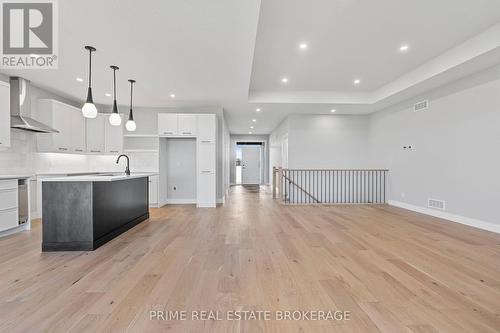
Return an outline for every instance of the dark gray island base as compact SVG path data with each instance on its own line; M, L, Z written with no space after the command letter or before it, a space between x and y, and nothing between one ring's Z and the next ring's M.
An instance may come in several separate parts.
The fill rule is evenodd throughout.
M100 178L94 181L92 177L81 177L74 181L52 181L43 182L42 189L43 210L42 229L42 251L87 251L94 250L143 221L149 218L148 188L149 184L147 176L139 177L123 177L116 177Z

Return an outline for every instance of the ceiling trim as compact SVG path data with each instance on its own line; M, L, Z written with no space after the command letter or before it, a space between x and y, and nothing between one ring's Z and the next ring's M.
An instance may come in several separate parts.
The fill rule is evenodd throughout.
M249 91L248 103L284 103L353 104L374 105L396 97L401 94L408 98L407 92L425 83L430 87L447 83L443 78L443 74L454 72L449 76L455 79L460 78L459 73L464 68L464 76L472 74L467 70L467 64L476 63L474 67L476 71L492 66L500 62L500 58L492 56L500 52L500 22L483 32L460 44L389 83L373 91L359 92L319 91ZM423 87L419 87L419 92Z

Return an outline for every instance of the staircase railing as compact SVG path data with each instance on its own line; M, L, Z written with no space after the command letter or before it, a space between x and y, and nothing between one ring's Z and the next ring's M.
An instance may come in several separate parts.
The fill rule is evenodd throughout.
M287 169L273 167L273 197L278 199L285 204L383 204L387 202L387 193L388 169Z

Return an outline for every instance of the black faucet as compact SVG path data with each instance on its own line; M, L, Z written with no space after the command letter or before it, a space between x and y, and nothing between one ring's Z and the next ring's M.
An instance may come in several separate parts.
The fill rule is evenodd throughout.
M125 157L127 161L126 171L125 169L125 171L126 175L130 175L129 162L129 157L127 155L123 154L122 154L118 156L116 163L118 164L121 157Z

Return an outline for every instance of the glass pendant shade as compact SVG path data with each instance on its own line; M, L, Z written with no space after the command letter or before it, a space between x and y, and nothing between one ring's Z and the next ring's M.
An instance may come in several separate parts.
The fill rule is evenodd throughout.
M125 126L126 126L127 131L131 131L131 132L136 130L136 124L134 120L129 120L127 121Z
M89 51L89 76L88 89L87 98L85 103L82 108L82 115L86 118L96 118L97 116L98 111L93 101L91 84L92 76L92 65L91 61L92 57L92 52L95 52L96 50L94 47L90 46L85 46L85 49Z
M82 108L82 113L84 117L89 118L96 118L98 113L97 109L93 103L85 103Z
M114 112L110 115L109 120L110 124L113 126L120 126L121 124L121 117L118 113L114 113Z

